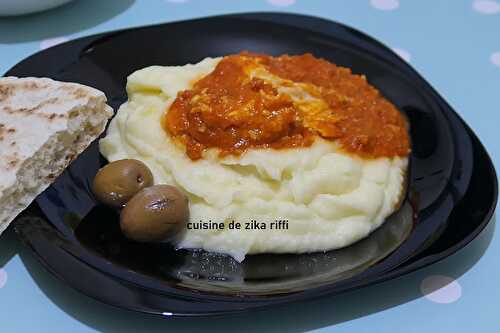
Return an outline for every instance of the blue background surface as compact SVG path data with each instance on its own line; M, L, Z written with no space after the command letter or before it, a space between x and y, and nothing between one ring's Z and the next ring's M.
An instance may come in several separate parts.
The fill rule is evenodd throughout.
M10 230L0 236L0 332L138 332L142 331L163 332L175 331L190 332L221 331L297 332L315 330L322 332L448 332L492 332L497 331L498 310L500 306L500 267L497 255L500 251L500 240L494 232L495 224L493 220L486 230L469 246L442 262L402 278L330 299L324 299L243 315L211 319L161 319L117 309L98 303L62 284L46 272ZM444 97L476 132L498 167L500 159L500 147L497 143L500 106L500 66L492 55L500 51L500 1L458 0L294 0L211 0L170 1L164 0L106 0L79 0L49 12L16 18L0 18L0 73L4 72L22 59L55 42L121 28L220 14L253 11L282 11L314 15L345 23L369 34L391 47L406 50L411 56L410 62ZM432 302L433 297L423 297L421 289L422 280L435 275L457 279L441 291L441 299L450 300L461 295L456 301L446 304ZM384 3L396 8L389 10L377 9L374 3ZM481 13L477 8L489 9L490 14ZM276 6L274 1L289 6Z

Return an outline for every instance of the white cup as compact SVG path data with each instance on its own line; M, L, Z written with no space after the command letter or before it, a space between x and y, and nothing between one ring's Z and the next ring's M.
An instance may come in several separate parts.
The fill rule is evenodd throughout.
M0 0L0 16L11 16L29 14L46 10L62 5L73 0Z

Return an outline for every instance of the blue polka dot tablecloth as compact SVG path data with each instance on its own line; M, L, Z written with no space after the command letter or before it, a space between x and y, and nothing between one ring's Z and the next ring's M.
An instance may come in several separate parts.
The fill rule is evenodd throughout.
M0 237L0 332L208 332L300 332L304 331L337 332L498 332L498 318L500 306L500 266L498 262L500 240L494 233L495 221L491 222L484 232L472 243L456 254L437 264L399 279L332 298L326 298L264 311L221 318L163 319L117 309L97 302L62 284L47 272L10 229ZM40 50L71 39L109 30L211 15L253 11L281 11L313 15L345 23L369 34L389 46L423 75L460 114L479 136L491 155L496 166L500 165L499 125L500 117L500 0L245 0L79 0L47 12L22 17L0 18L0 73L4 72L24 58Z

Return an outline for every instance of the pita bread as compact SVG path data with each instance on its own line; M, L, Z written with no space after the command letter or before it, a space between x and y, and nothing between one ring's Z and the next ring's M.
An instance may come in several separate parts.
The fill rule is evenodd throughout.
M107 105L105 94L93 88L78 84L60 82L45 78L23 78L7 77L0 79L0 234L4 231L12 220L22 211L61 174L66 167L94 140L104 131L107 121L113 115L113 110Z

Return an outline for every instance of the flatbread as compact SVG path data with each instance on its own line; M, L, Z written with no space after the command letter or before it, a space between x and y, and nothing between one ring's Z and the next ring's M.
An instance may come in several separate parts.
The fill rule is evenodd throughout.
M76 157L94 140L103 132L108 120L113 114L112 108L106 105L106 97L101 91L80 84L60 82L45 78L23 78L8 77L0 79L0 233L2 233L17 215L29 206L32 201L51 184Z

